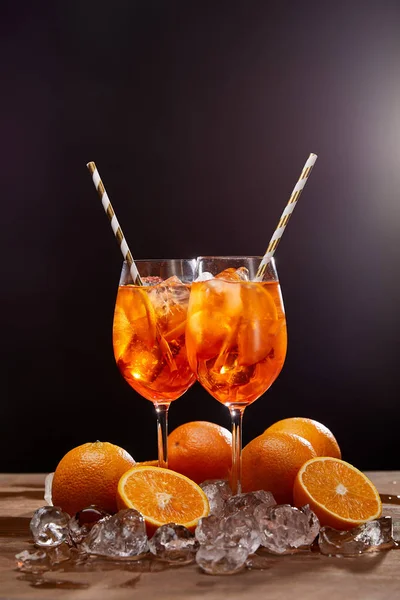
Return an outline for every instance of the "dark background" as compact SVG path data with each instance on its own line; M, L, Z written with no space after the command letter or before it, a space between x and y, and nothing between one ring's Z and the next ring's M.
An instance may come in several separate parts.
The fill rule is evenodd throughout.
M268 392L247 409L244 420L244 444L274 421L289 416L308 416L323 422L336 434L345 459L363 469L398 469L399 396L400 138L400 5L398 0L333 2L137 1L115 2L73 0L61 3L2 3L1 26L1 300L2 332L1 355L0 471L52 471L65 452L79 444L97 439L121 444L138 460L156 458L156 428L153 407L122 380L113 359L111 337L113 311L122 258L85 165L95 160L135 258L177 257L219 254L262 254L310 151L319 157L276 255L288 318L289 348L283 372ZM170 407L170 430L188 420L211 420L229 427L228 412L197 384Z

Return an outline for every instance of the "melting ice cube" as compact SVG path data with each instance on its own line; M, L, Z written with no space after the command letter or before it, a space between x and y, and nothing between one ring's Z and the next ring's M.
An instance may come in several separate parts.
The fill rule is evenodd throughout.
M30 528L34 541L38 546L47 547L54 547L59 545L68 540L68 523L71 516L64 512L60 507L50 506L43 506L35 511L30 522Z
M92 505L76 513L70 520L68 524L70 538L75 545L79 545L86 537L91 530L95 523L103 519L112 516L96 506Z
M266 505L267 507L275 505L277 504L271 492L261 490L245 493L235 495L227 499L225 507L225 514L231 514L240 510L247 512L252 515L256 507L261 504Z
M176 563L188 563L194 560L196 551L198 548L198 542L192 533L182 525L171 523L159 527L149 541L149 548L152 554L161 560Z
M320 550L322 554L337 556L348 556L361 554L365 552L386 549L396 546L392 536L392 518L388 516L379 519L367 522L348 531L341 531L328 527L323 527L320 532L318 541Z
M261 544L271 552L275 554L282 554L287 553L294 549L311 545L318 534L319 528L319 522L316 516L308 507L303 510L287 505L280 505L269 507L264 504L260 504L254 511L254 519L256 520L261 536Z
M232 491L229 484L226 480L208 480L199 485L201 486L209 501L210 509L210 514L217 515L222 515L224 510L225 504L227 499L232 496Z
M226 545L202 545L197 552L196 557L196 561L203 571L210 574L231 574L239 571L243 569L249 553L245 547L233 543Z
M143 516L137 511L133 509L124 509L109 518L104 519L95 524L82 544L82 549L90 554L94 554L117 558L135 557L148 552L148 540Z

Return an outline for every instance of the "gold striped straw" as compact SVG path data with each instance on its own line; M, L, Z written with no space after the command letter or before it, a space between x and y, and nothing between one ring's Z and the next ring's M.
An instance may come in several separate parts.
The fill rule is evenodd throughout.
M283 212L276 228L272 236L265 254L260 264L255 277L254 281L260 281L263 277L268 264L271 258L274 254L295 207L297 202L306 183L313 167L317 159L317 154L311 153L303 168L302 172L294 188L286 206Z
M87 167L92 176L93 182L100 198L104 209L109 219L111 226L124 258L129 266L132 280L135 285L143 285L141 278L123 233L116 216L110 200L104 186L95 163L92 161L87 163Z
M132 279L134 285L143 286L143 282L141 278L117 218L95 164L92 160L86 165L92 176L93 182L103 205L103 207L110 221L112 229L117 240L124 258L129 266ZM160 332L158 322L156 322L156 331L157 337L162 352L169 364L172 371L177 371L176 363L168 344Z

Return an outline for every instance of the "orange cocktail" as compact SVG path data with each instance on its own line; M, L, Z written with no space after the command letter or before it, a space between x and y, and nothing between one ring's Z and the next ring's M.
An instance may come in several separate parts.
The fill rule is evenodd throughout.
M159 466L168 467L167 448L168 425L167 418L170 403L178 398L195 382L196 378L189 365L186 351L185 336L187 313L195 261L188 259L166 260L137 261L141 272L143 285L134 285L127 264L123 265L116 299L113 324L113 344L115 360L122 375L129 385L143 397L153 402L157 415L158 449Z
M124 378L136 391L149 400L159 403L168 403L180 397L196 379L188 363L185 342L185 333L187 309L190 291L190 284L183 284L173 276L166 281L153 286L141 286L127 285L119 286L115 309L113 332L114 355L119 369Z
M270 282L226 281L220 277L209 281L193 283L190 304L190 316L187 331L187 346L189 361L200 382L211 395L225 405L235 404L248 405L262 395L272 384L283 367L286 353L287 337L285 316L278 282Z
M240 492L241 466L241 426L244 409L262 395L272 384L280 373L285 360L287 345L286 321L278 277L273 258L264 274L263 281L254 281L254 273L261 259L254 257L203 257L198 259L198 273L201 279L192 283L186 332L186 344L189 363L203 387L216 399L229 408L232 420L233 448L232 488Z

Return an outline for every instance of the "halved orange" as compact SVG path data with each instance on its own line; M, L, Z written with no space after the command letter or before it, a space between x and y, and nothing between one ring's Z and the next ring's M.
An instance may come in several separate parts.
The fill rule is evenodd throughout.
M144 517L149 536L160 526L172 522L184 526L193 532L199 520L209 514L209 503L207 497L199 485L187 477L171 470L153 466L143 466L139 466L128 470L119 480L117 494L117 504L119 509L130 508L138 510Z
M352 465L340 459L329 457L317 457L307 461L299 470L294 483L293 493L295 506L299 507L308 504L318 517L322 526L330 526L340 530L347 530L357 526L367 521L379 518L382 513L382 504L378 490L368 477Z

